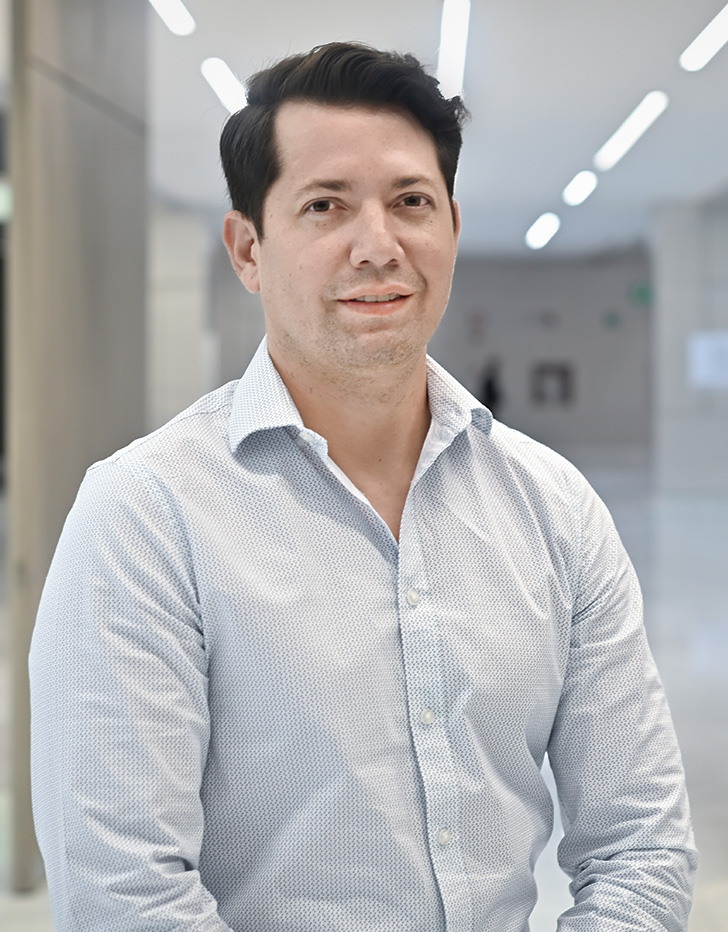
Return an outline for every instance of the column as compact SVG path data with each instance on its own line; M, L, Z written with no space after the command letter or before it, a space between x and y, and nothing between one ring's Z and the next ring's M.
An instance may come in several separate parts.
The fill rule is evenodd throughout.
M11 181L14 193L14 214L11 226L8 326L8 439L9 547L8 599L13 641L12 883L16 890L30 889L42 874L32 826L29 785L27 653L39 596L62 524L87 466L144 431L145 161L146 2L135 0L14 0L11 123Z

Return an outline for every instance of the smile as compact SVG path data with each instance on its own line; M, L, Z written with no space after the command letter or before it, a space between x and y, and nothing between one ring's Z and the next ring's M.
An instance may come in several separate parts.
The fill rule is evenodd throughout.
M366 295L350 299L357 302L370 303L382 303L395 300L403 296L397 293L389 293L391 294L379 295Z

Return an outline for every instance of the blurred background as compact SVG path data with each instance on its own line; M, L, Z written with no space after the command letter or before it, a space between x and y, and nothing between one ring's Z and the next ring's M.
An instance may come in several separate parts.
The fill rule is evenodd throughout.
M451 300L430 352L504 421L561 451L582 469L608 503L643 584L648 635L666 686L685 760L701 862L691 931L728 930L728 685L728 62L728 7L720 0L445 0L370 0L366 3L220 0L0 0L0 272L3 280L0 546L6 570L0 588L0 920L12 932L50 930L52 922L30 816L26 658L37 601L58 534L87 465L175 415L204 392L241 375L264 332L260 302L240 287L219 239L227 204L216 145L227 113L245 104L239 79L292 52L333 40L357 40L418 55L452 95L461 89L471 113L455 193L462 207L463 229ZM541 894L531 932L555 930L556 916L569 904L568 883L555 862L559 825L537 869Z

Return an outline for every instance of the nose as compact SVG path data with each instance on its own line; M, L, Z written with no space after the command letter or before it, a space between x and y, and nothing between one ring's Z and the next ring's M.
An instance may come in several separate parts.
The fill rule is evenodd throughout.
M405 254L397 232L395 219L384 204L366 204L361 207L350 228L351 236L350 263L357 268L368 266L384 267L392 263L399 263Z

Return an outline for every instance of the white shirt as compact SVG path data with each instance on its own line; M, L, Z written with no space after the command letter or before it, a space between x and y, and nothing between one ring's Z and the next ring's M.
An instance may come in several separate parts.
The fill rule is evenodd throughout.
M46 585L31 649L34 808L57 932L524 932L537 894L531 871L552 830L552 803L540 771L546 751L556 776L566 833L558 857L572 881L575 906L560 919L560 932L685 930L695 861L681 763L662 690L645 640L638 583L606 509L580 474L557 454L503 425L430 359L427 394L433 419L404 508L399 544L366 499L328 458L326 440L306 429L263 343L243 378L207 396L162 428L90 469L66 524Z

